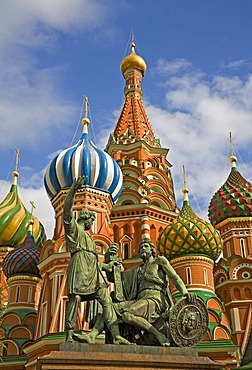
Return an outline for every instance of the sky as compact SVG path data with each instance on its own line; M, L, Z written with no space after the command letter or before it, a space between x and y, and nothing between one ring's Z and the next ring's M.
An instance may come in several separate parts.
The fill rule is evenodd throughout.
M142 83L144 104L156 137L160 138L162 147L169 148L167 159L173 164L172 172L178 207L182 206L182 164L186 167L190 201L195 213L206 219L208 206L212 196L225 181L230 171L229 131L231 132L238 169L247 180L252 181L252 98L252 0L247 0L100 0L0 0L0 203L9 191L15 164L15 147L20 150L19 171L19 196L30 211L29 201L34 200L36 207L35 214L46 228L48 238L52 237L54 225L54 212L43 186L43 179L45 168L56 153L76 143L80 137L82 130L80 122L84 95L89 97L91 124L89 130L91 138L99 148L104 149L110 134L113 130L124 100L124 80L120 70L120 62L130 51L131 32L134 28L136 52L144 58L147 64L147 69Z

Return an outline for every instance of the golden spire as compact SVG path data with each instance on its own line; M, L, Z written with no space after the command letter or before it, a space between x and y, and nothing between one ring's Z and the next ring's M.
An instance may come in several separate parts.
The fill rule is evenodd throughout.
M85 115L83 119L82 120L83 129L83 133L88 133L88 125L90 124L90 120L88 118L88 110L90 105L88 100L87 96L84 96L85 104Z
M15 150L16 154L15 161L15 169L12 174L13 175L13 179L12 183L13 185L17 185L17 179L19 175L18 171L19 157L20 159L19 149L16 148Z
M188 202L189 200L188 195L189 191L187 187L186 186L186 172L184 164L182 167L183 169L183 176L184 186L182 190L182 191L184 195L183 200Z
M236 168L236 163L237 159L234 155L234 152L232 140L232 134L230 131L230 147L231 155L230 160L232 168L232 169Z

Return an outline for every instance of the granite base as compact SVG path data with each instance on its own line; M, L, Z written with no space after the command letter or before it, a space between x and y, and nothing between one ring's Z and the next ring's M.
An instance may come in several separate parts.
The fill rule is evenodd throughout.
M150 369L172 369L183 370L187 369L208 370L221 370L220 364L213 362L209 358L198 356L197 349L193 348L163 347L126 345L93 344L71 343L64 343L60 345L59 351L52 351L50 354L38 359L37 370L102 370L133 369L137 370Z

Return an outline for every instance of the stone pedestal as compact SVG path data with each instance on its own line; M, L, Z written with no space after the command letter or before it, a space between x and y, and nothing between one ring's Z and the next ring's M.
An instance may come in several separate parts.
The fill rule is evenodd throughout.
M106 370L133 369L137 370L154 369L172 369L183 370L187 369L204 370L221 370L221 365L214 362L208 358L198 356L197 349L193 348L161 347L148 346L96 344L62 343L58 352L53 350L50 354L38 359L37 366L37 370Z

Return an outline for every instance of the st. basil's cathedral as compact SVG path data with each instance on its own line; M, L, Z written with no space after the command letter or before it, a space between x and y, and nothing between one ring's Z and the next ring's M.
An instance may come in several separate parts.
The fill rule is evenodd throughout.
M91 232L101 260L110 244L116 241L125 269L139 265L141 261L137 254L140 241L147 238L154 243L157 253L166 257L184 282L188 290L197 294L206 303L209 319L208 330L202 342L197 346L199 354L219 363L223 369L238 368L242 357L246 352L251 339L252 309L252 184L241 176L234 155L230 156L231 167L229 176L210 201L208 214L210 222L198 217L190 205L189 194L184 175L183 204L177 205L174 192L171 165L167 158L169 150L161 146L160 140L156 137L146 113L142 98L142 79L146 71L146 64L143 58L135 53L135 43L131 44L131 53L121 61L121 71L125 80L125 101L114 130L109 137L105 150L96 147L89 137L88 103L87 98L85 116L82 121L83 131L79 140L75 145L60 152L48 165L44 179L44 184L55 213L54 233L52 239L46 239L43 225L32 213L25 208L18 194L18 164L14 170L12 184L9 192L0 204L0 284L8 302L0 327L0 339L4 344L0 369L9 370L36 370L37 358L58 350L60 344L65 340L64 329L65 307L67 299L66 284L66 271L71 256L66 247L63 223L63 207L65 198L74 179L86 175L85 185L77 192L73 208L76 219L83 208L95 212L96 219ZM83 302L79 308L76 330L89 330L92 326L93 313L100 309L96 302L89 303ZM170 289L174 300L179 299L179 293L170 281Z

